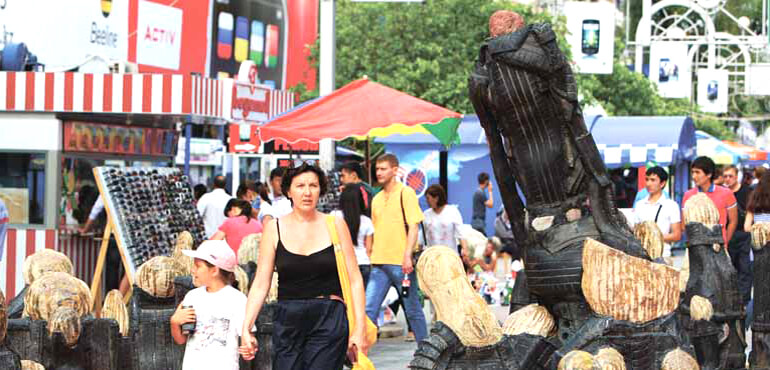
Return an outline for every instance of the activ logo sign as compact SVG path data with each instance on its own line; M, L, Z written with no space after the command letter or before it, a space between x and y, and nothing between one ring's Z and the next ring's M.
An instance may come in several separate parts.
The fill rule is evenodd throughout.
M181 51L183 10L181 9L147 1L139 1L137 12L137 63L174 70L179 69Z

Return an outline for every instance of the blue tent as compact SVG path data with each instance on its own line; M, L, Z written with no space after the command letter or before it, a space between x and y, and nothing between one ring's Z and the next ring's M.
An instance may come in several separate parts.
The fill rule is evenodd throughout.
M674 199L680 199L689 185L689 162L696 156L696 140L694 123L690 117L614 117L588 116L584 120L592 133L607 168L638 167L653 163L665 167L671 166L674 173ZM460 144L449 149L447 163L448 193L449 203L458 205L466 223L470 222L472 211L472 194L477 187L476 175L483 171L494 177L484 132L476 115L465 115L458 129ZM375 140L386 145L386 150L398 155L403 166L407 168L420 168L426 175L425 187L440 181L438 153L445 149L433 136L422 134L407 135L395 135ZM487 233L492 232L494 219L491 213L487 215ZM495 209L502 204L495 188ZM427 204L422 200L423 208L427 208Z

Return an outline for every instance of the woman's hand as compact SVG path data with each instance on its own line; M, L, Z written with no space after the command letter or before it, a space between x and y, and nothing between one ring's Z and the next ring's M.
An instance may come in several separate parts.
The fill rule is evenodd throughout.
M251 335L251 333L247 331L244 331L241 337L241 344L238 350L239 354L244 358L242 359L249 361L254 359L255 355L258 350L258 343L255 337Z
M365 354L368 354L369 345L365 338L365 333L361 332L353 335L349 338L348 349L348 357L351 361L353 363L357 362L357 357L359 351Z

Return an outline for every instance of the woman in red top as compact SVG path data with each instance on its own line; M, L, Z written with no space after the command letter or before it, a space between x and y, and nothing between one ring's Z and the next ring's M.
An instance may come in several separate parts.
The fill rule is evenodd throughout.
M242 239L249 234L261 233L263 228L261 222L253 216L251 206L249 202L241 199L231 199L227 204L224 210L224 214L228 217L215 234L210 238L213 240L225 240L237 255Z

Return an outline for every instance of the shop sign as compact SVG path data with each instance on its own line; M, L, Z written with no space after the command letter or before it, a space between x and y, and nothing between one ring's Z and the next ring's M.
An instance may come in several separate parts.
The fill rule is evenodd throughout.
M224 151L224 146L220 139L191 138L190 145L190 165L201 165L218 166L222 165L222 157L221 155ZM185 154L186 138L180 137L179 139L176 160L176 164L184 164Z
M146 1L139 1L138 6L137 49L137 63L174 70L179 70L182 34L183 10L176 8Z
M258 126L249 124L229 124L229 141L228 152L233 153L255 153L260 151L261 142L257 133Z
M129 0L94 1L72 0L3 0L0 9L0 26L2 33L0 40L0 48L7 43L25 43L30 51L38 57L38 61L50 68L70 68L81 65L90 56L97 55L110 60L127 60L128 18Z
M246 61L241 63L238 78L233 87L232 107L232 118L237 121L243 120L252 123L263 123L267 121L269 117L269 102L271 89L266 86L258 86L258 71L256 65L250 61Z
M134 127L83 122L64 122L64 151L69 152L103 153L112 154L150 156L176 156L177 143L179 136L176 130L156 128Z

